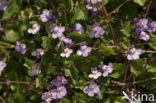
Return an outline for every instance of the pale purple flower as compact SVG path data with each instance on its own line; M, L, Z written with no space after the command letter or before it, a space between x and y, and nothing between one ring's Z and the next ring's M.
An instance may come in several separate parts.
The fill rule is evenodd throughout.
M65 57L68 58L73 51L73 50L68 47L66 47L62 50L64 51L60 54L61 57Z
M101 72L98 72L97 68L91 68L91 74L89 74L89 78L97 79L102 75Z
M64 36L65 35L63 35L59 37L59 41L60 40L58 44L58 47L60 47L61 43L65 42L63 43L67 44L65 45L69 47L73 45L74 41L73 43L72 39L69 38Z
M26 45L21 43L17 41L16 43L15 50L17 53L21 54L25 54L26 52Z
M100 37L100 36L104 34L104 30L97 24L95 24L91 26L91 30L92 29L90 33L90 38L95 38L93 37L98 38Z
M142 50L140 49L136 49L133 44L132 46L128 47L129 53L127 56L127 59L130 60L134 60L138 59L142 52Z
M58 86L62 85L67 84L67 80L63 74L61 73L57 73L56 79L55 77L51 82L52 85Z
M31 21L30 23L32 26L33 27L28 29L28 33L32 34L36 34L40 29L40 25L35 21Z
M55 20L56 17L53 15L51 10L44 9L42 12L42 15L41 13L40 17L43 23L44 22L45 22L52 19Z
M102 0L91 0L92 5L93 4L97 4L98 2L102 2Z
M56 99L56 98L51 91L50 89L49 91L42 94L42 100L43 100L47 103L52 103L50 102L54 99Z
M57 88L52 90L51 91L56 98L56 99L60 99L64 97L67 93L66 89L63 85L61 86L57 86Z
M0 10L1 10L5 11L7 9L8 5L8 0L0 0Z
M89 54L92 50L92 48L87 46L86 43L80 43L80 48L77 52L77 55L87 57L88 56L88 52Z
M36 76L40 74L41 72L40 68L40 64L39 63L35 63L35 61L29 73L29 76Z
M137 37L139 39L146 41L148 41L150 37L146 32L142 31L142 33L141 31Z
M71 32L75 31L79 33L79 34L83 34L84 32L84 30L81 24L79 23L75 23L72 29L71 28Z
M134 19L136 32L139 32L144 31L148 29L148 20L146 19Z
M4 63L6 62L0 61L0 76L1 74L1 73L6 66L8 64Z
M147 31L150 32L155 32L156 30L156 22L155 21L151 21L153 22L148 23L148 27Z
M53 38L55 39L60 37L63 36L63 32L65 31L65 27L63 26L58 26L55 24L53 24L50 28L50 33L51 33Z
M88 94L88 96L93 97L95 95L93 94L97 94L99 92L99 88L97 84L94 82L90 82L83 90L84 93Z
M44 53L43 49L40 48L36 49L36 50L32 52L32 56L37 56L35 57L39 58L44 55Z
M104 65L104 63L102 61L98 67L103 71L103 76L106 77L107 77L110 72L111 74L113 70L112 66L112 63L107 64L109 65Z

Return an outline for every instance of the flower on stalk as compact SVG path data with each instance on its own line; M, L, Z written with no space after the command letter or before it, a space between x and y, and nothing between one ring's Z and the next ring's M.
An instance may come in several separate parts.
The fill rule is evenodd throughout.
M39 58L44 55L44 53L43 49L40 48L36 49L36 50L32 52L32 56L37 56L35 57Z
M103 76L106 77L107 77L110 72L111 74L113 70L112 66L112 63L107 64L109 65L104 65L104 63L102 61L98 67L103 71Z
M89 95L87 96L93 97L95 95L93 94L97 94L99 92L99 88L97 84L94 82L90 82L83 90L84 93L87 94Z
M99 73L96 67L95 68L91 68L91 74L89 74L89 78L98 79L98 77L100 77L102 75L100 71Z
M138 59L142 52L142 50L140 49L136 49L134 45L133 45L129 47L128 46L129 54L127 55L127 59L130 60L134 60Z
M67 80L63 74L61 73L57 73L56 79L55 77L51 82L51 84L57 86L67 84Z
M56 89L52 89L51 91L56 99L60 99L64 97L67 93L66 88L62 85L59 86L58 85Z
M29 76L36 76L40 74L41 72L40 68L40 64L39 63L35 63L35 61L29 73Z
M15 49L16 53L23 54L27 53L26 52L26 45L21 43L17 41L16 44Z
M73 27L70 31L71 32L75 31L79 33L79 34L83 34L84 32L84 30L81 24L79 23L75 23Z
M148 23L148 27L147 31L150 32L155 32L156 30L156 22L155 21L151 21L153 22Z
M80 43L80 48L77 52L77 55L81 56L81 55L85 57L86 57L88 56L88 52L89 54L92 50L92 48L91 47L87 47L86 43Z
M146 32L143 31L139 33L139 34L136 38L146 41L148 41L150 37Z
M100 37L100 36L104 34L104 30L97 24L93 24L95 25L91 26L92 29L90 33L90 38L95 38L93 37L98 38Z
M148 20L146 19L134 19L136 32L139 32L144 31L148 29Z
M47 103L52 103L50 102L54 99L56 99L52 92L51 91L50 89L49 91L42 94L42 100L43 100Z
M8 5L8 0L0 0L0 10L1 10L5 11L7 9Z
M61 57L65 57L68 58L73 51L73 50L68 47L66 47L62 50L64 51L60 54Z
M53 24L50 28L50 33L51 33L53 38L55 39L60 37L63 36L63 32L65 31L65 27L63 26L58 26L55 24Z
M1 74L1 73L6 66L8 64L4 63L6 62L0 61L0 76Z
M56 17L53 15L51 10L44 9L42 12L42 15L41 13L40 17L43 23L44 22L45 22L49 20L55 20Z
M33 27L28 29L28 33L32 34L36 34L40 29L40 25L35 21L31 21L30 23L32 26Z

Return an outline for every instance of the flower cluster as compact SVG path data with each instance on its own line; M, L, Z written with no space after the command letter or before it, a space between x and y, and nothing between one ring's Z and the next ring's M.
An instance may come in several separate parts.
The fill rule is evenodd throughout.
M134 19L136 32L139 34L135 37L137 38L145 41L148 41L150 37L146 32L146 31L151 32L155 32L156 30L156 22L154 21L150 22L146 19Z
M86 9L92 11L93 15L96 15L98 11L98 9L95 5L98 3L102 2L102 0L86 0Z
M92 97L92 95L93 97L95 93L96 95L99 91L99 88L97 84L94 82L89 82L87 86L83 89L84 93L85 93ZM103 73L103 77L107 77L110 72L111 74L113 70L112 67L112 63L107 64L109 65L104 65L104 64L102 61L99 66L98 66L101 70ZM91 74L89 74L88 78L89 76L89 78L98 79L102 74L102 73L98 71L96 67L95 68L91 68Z
M67 84L67 80L66 79L63 75L62 73L56 73L56 77L51 81L51 84L54 86L56 86L56 89L52 89L48 90L49 91L42 94L42 99L45 100L46 103L49 103L53 100L55 100L63 98L67 93L66 89L64 85Z

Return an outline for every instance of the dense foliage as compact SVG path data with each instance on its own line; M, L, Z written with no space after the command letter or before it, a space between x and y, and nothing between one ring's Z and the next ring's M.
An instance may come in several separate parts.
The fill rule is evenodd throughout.
M122 99L123 91L129 93L132 91L136 93L156 94L156 0L147 0L0 0L0 103L70 103L129 103L133 101ZM142 103L138 101L134 101L134 103Z

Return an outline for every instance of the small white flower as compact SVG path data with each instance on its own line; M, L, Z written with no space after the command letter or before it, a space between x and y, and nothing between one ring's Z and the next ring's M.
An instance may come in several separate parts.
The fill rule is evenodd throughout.
M60 55L62 56L60 57L64 57L68 58L73 51L72 49L66 47L65 49L64 47L64 53L63 51Z
M97 68L91 68L91 75L90 73L88 77L90 78L97 79L103 74L100 72L98 72Z
M36 34L40 29L40 25L35 21L31 21L30 24L32 24L32 28L30 28L28 29L28 33L32 34Z
M33 76L37 75L41 73L41 70L38 68L40 68L40 64L39 63L35 63L34 66L34 68L33 66L29 73L29 76Z

